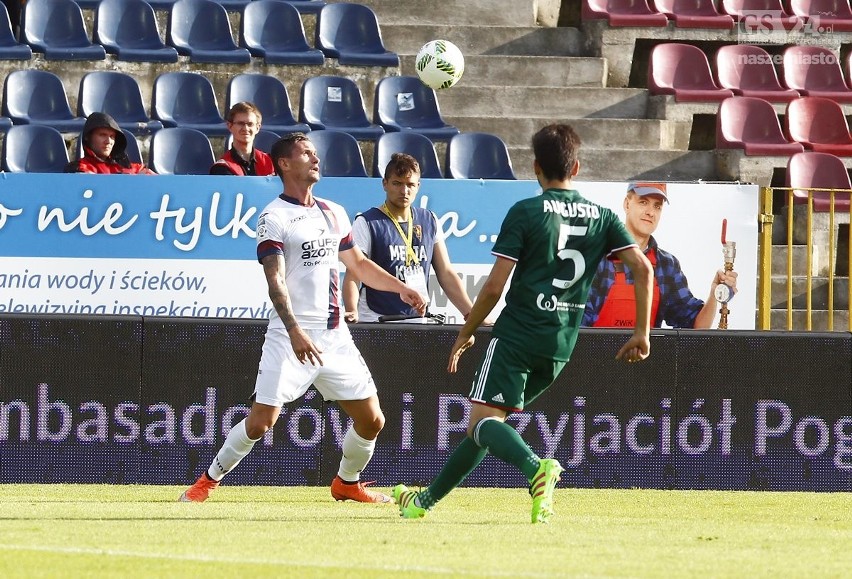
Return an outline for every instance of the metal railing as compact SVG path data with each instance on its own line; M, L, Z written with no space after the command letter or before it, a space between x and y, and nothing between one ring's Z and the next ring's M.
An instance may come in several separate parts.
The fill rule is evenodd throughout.
M779 329L771 327L772 293L773 226L776 216L784 216L786 223L786 330L794 330L794 247L803 244L794 244L795 206L805 208L805 285L804 289L805 311L804 328L795 328L813 331L814 249L825 250L828 257L825 275L826 281L827 297L827 330L834 331L835 297L835 258L838 246L838 216L849 217L847 223L852 222L852 190L815 188L763 187L760 194L759 235L759 265L760 277L758 287L758 315L757 324L759 329ZM827 210L817 212L827 216L827 243L814 242L814 201L817 196L822 206L827 200ZM784 192L784 212L779 214L774 213L773 203L776 191ZM848 230L847 277L852 271L852 225ZM847 282L847 315L852 302L852 283ZM839 213L835 210L839 200L844 202L849 198L849 208ZM852 331L852 315L850 315L847 330Z

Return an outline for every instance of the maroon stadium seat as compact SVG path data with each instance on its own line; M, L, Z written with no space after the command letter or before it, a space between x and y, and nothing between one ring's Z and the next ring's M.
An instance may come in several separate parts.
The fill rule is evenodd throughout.
M771 102L788 102L799 97L798 91L786 88L781 85L772 61L772 56L759 46L739 44L721 47L716 53L715 59L717 76L720 87L732 90L736 95L761 98Z
M582 20L601 19L606 19L611 26L636 26L640 27L657 26L666 26L668 22L666 16L652 10L648 5L647 0L583 0L582 9Z
M716 147L720 149L744 149L746 156L775 155L773 156L789 155L804 151L804 147L799 143L791 143L785 138L773 106L767 100L751 97L732 97L721 102L717 115Z
M809 151L795 154L790 158L787 165L786 182L788 187L797 188L852 189L848 172L842 160L832 154ZM830 192L814 191L814 211L828 211L830 207ZM848 211L850 205L849 194L841 192L835 192L835 209L839 211ZM794 203L807 203L808 191L793 189Z
M790 0L790 7L793 14L809 24L816 35L828 30L819 30L829 28L833 31L852 31L852 9L850 9L849 0Z
M820 96L833 99L839 102L852 103L852 90L846 85L838 58L831 50L816 46L791 46L784 50L783 61L783 76L786 86L796 90L806 96Z
M720 13L716 10L713 0L655 0L656 9L673 21L677 27L688 28L718 28L731 29L734 25L734 19L729 15Z
M715 102L733 96L733 92L727 89L721 89L715 84L707 57L701 49L692 45L676 43L665 43L656 46L651 50L648 73L648 86L653 94L674 94L676 102Z
M766 27L791 29L802 24L799 19L785 11L781 0L721 0L720 8L722 13L729 14L747 30L752 29L766 30Z
M785 118L787 134L791 139L804 145L807 150L829 153L840 156L852 156L852 138L843 110L837 102L826 98L818 97L802 97L791 102L787 106Z

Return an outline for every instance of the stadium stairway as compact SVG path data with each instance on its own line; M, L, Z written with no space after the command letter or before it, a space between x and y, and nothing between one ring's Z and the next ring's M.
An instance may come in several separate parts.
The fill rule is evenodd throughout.
M401 56L400 74L414 75L414 55L426 41L442 37L457 44L466 57L465 75L456 87L438 93L440 108L447 122L465 131L493 132L506 142L518 178L534 178L529 140L534 131L550 121L570 122L578 131L584 144L581 152L582 180L631 180L636 178L670 180L712 180L718 177L713 150L689 150L692 120L649 117L649 95L647 89L608 85L609 69L608 58L591 54L584 32L578 27L558 26L560 1L518 2L511 0L449 0L438 3L424 3L413 0L361 0L377 13L386 46Z

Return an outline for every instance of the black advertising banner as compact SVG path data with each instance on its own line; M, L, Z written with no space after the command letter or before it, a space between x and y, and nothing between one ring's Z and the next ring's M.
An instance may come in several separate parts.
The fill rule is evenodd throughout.
M509 421L541 457L556 456L566 468L563 479L567 486L617 488L805 490L823 491L852 490L852 339L848 333L808 333L654 330L651 359L630 366L613 360L627 331L583 329L572 360L548 392ZM1 315L0 320L0 482L59 482L189 484L211 461L231 427L247 414L266 324L261 321L163 318ZM446 372L447 358L458 327L366 324L352 327L352 334L375 378L386 420L372 461L361 477L380 485L428 483L463 436L470 408L467 397L474 371L491 335L483 328L454 376ZM284 408L277 424L228 477L228 484L327 485L338 469L341 442L350 420L311 388L305 397ZM467 485L527 486L521 473L490 456L468 477Z

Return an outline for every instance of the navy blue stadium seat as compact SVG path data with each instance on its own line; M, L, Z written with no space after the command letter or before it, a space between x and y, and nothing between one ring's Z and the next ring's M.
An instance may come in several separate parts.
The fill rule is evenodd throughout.
M264 58L267 64L287 64L320 65L325 61L322 51L309 47L300 14L291 4L282 0L255 0L245 7L240 23L240 46L247 48L253 56Z
M274 76L258 74L242 74L234 76L229 82L227 96L227 111L238 102L252 102L262 113L262 128L282 134L299 131L304 132L310 131L310 127L306 124L297 122L292 113L290 99L284 84Z
M204 133L194 129L179 127L175 128L165 128L155 133L151 139L149 152L150 168L159 174L190 175L207 175L211 166L215 161L210 141Z
M330 76L318 76L307 78L302 85L300 92L299 121L307 124L313 129L329 129L347 132L359 140L374 140L385 131L380 126L370 123L365 112L362 95L357 85L348 77Z
M11 22L8 11L5 4L0 3L0 59L5 60L27 60L32 58L32 50L28 45L19 43L15 35L12 30Z
M140 88L133 76L120 72L106 71L95 71L87 74L81 79L77 104L78 115L87 117L94 112L103 112L113 117L122 129L126 129L135 134L144 135L163 128L163 124L159 121L150 119L144 107Z
M456 179L495 179L512 180L516 179L506 145L500 138L492 134L472 132L473 133L461 133L455 136L448 142L446 154L446 177Z
M47 60L104 60L106 56L104 47L90 43L84 22L81 8L72 0L27 0L22 11L21 37L35 52L42 53Z
M250 62L251 56L248 50L237 46L233 41L230 24L226 9L220 4L211 0L179 0L171 7L167 35L168 44L175 47L179 54L190 57L190 62L208 63L246 64Z
M459 129L445 122L440 112L435 91L422 83L416 76L392 76L381 79L377 85L375 95L373 121L383 127L386 132L401 131L411 131L420 133L434 140L447 140L459 133Z
M315 31L315 46L328 57L337 59L340 64L353 65L399 67L399 58L397 54L386 49L383 43L377 18L372 9L365 5L342 2L340 3L326 4L318 13Z
M170 11L172 7L177 0L146 0L155 10Z
M174 47L167 46L162 42L154 10L145 0L102 0L97 8L94 29L94 40L104 46L109 54L115 55L118 60L138 62L178 62L178 53Z
M430 139L418 133L410 132L392 132L383 134L377 139L374 153L373 176L378 177L383 177L385 168L394 153L406 153L414 157L419 162L422 178L444 178L434 145Z
M13 125L11 119L7 117L0 116L0 133L4 133L8 131Z
M2 164L2 170L9 172L44 173L61 173L69 161L68 153L63 136L55 129L48 126L36 125L11 126L3 141Z
M122 129L122 133L124 134L127 141L126 152L131 162L143 164L142 156L140 147L135 135L126 129ZM76 159L81 159L83 155L82 131L76 140Z
M77 5L82 9L90 9L92 10L97 9L102 0L74 0Z
M325 5L324 0L286 0L288 4L292 5L302 14L310 14L317 15Z
M152 118L160 120L165 127L184 127L196 129L209 136L227 136L229 132L226 124L220 113L217 99L211 82L204 76L198 73L186 72L171 72L162 74L155 78L152 101Z
M37 124L48 125L61 132L80 132L86 119L73 115L62 81L58 76L48 71L34 70L17 70L9 73L4 81L2 114L12 120L15 125Z
M316 148L320 163L320 172L322 176L332 177L368 177L358 141L348 133L335 130L317 130L310 133L309 138Z
M273 144L281 138L279 134L275 132L267 130L260 130L255 137L254 143L254 147L259 150L268 153L270 153ZM233 136L231 135L226 140L225 149L228 150L232 147Z

